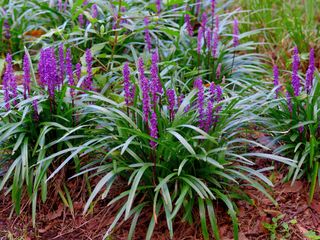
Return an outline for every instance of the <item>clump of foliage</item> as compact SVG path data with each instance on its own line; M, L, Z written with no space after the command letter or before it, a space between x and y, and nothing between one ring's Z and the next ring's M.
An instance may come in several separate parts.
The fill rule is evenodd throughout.
M54 48L41 49L38 72L39 78L36 77L28 52L24 55L23 66L23 86L17 86L17 77L14 73L11 54L7 54L5 70L3 80L3 89L1 93L4 101L0 104L0 147L1 155L0 164L3 174L0 180L0 189L11 194L16 212L20 214L21 199L26 193L32 202L33 224L35 220L36 204L41 188L41 198L44 203L47 197L47 189L48 173L55 170L53 166L60 164L63 158L55 158L56 152L67 152L75 149L82 137L81 133L84 126L85 117L80 118L77 114L81 113L83 95L78 93L76 89L70 48L65 53L62 45L59 49L59 59L61 63L58 67ZM75 155L69 158L74 160L74 173L80 169L80 159ZM86 75L84 82L88 82L90 75Z
M243 114L243 108L246 104L235 99L225 98L219 85L212 83L207 88L203 81L199 78L194 81L194 87L183 97L179 91L181 86L171 84L164 87L158 72L159 54L155 50L152 55L149 80L143 59L139 58L136 64L138 71L138 79L130 72L129 63L125 64L123 68L124 102L118 103L97 94L91 96L89 100L91 104L86 107L85 114L90 115L98 127L90 133L91 139L81 148L86 149L85 153L100 150L103 155L83 168L83 172L92 172L93 176L98 175L103 176L92 193L85 207L85 213L99 192L103 190L103 199L107 196L114 183L121 179L127 182L130 188L123 191L107 205L112 205L120 200L125 201L108 230L106 237L110 235L120 219L133 220L128 238L132 238L139 216L143 210L149 207L153 209L153 214L150 219L150 223L146 236L147 240L151 238L157 219L164 217L167 223L171 238L174 233L173 222L178 220L177 216L190 223L200 219L204 239L209 239L207 216L215 238L219 239L218 223L215 214L214 201L220 201L224 203L232 220L234 229L234 237L238 239L238 223L236 215L237 210L234 199L248 199L238 186L244 182L263 192L271 201L275 202L263 187L262 183L272 186L272 182L261 173L271 168L256 170L251 166L255 165L250 158L256 156L281 161L293 166L293 162L289 159L270 154L254 153L246 153L246 143L261 145L240 136L243 130L253 117ZM193 214L196 209L197 215Z
M286 92L281 91L282 88L279 81L279 75L277 67L274 67L275 83L275 90L271 96L273 99L264 104L265 112L267 115L266 123L269 127L269 131L275 136L275 141L281 144L274 152L292 157L297 161L297 168L290 168L286 179L292 179L293 183L298 178L305 176L311 182L309 202L312 202L318 176L319 166L319 140L320 136L319 125L320 113L319 109L320 93L320 89L319 78L315 76L314 53L313 48L310 53L309 67L304 77L299 75L299 71L300 60L297 47L295 47L292 64L292 75L291 84L287 84Z

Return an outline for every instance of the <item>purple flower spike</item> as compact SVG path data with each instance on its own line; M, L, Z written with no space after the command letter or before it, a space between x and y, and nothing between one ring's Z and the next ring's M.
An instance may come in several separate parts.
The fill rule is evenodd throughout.
M63 8L62 4L62 0L58 0L58 9L61 13Z
M4 26L4 37L8 40L11 38L10 27L9 23L7 19L5 19L3 24Z
M92 18L97 18L98 16L98 9L97 4L93 4L92 7L91 12L92 10Z
M188 14L185 15L185 20L186 26L189 36L193 36L193 28L191 24L190 17L190 15Z
M216 87L214 82L213 81L210 85L210 89L209 87L211 95L211 101L214 102L215 101L216 91Z
M215 18L215 28L218 33L219 33L219 29L220 25L219 27L220 23L219 17L218 14Z
M233 45L236 49L237 46L239 46L239 24L237 19L234 19L233 26Z
M65 65L64 52L64 48L63 44L60 44L59 49L59 85L63 86L63 82L65 74Z
M197 0L196 5L196 16L199 16L200 12L201 4L201 0Z
M211 5L212 19L214 17L215 13L215 4L216 4L215 0L211 0Z
M172 121L174 118L174 113L175 101L175 97L176 99L175 93L173 89L168 89L167 91L167 95L169 106L168 106L170 114L170 120Z
M36 99L32 101L32 103L34 111L34 119L35 121L39 121L38 105L38 102Z
M212 125L213 119L213 105L212 101L209 101L207 107L207 114L206 112L207 117L205 127L205 131L208 132Z
M208 21L207 14L204 12L202 15L201 21L202 20L201 24L203 29L207 28L206 27L207 21Z
M197 53L200 54L201 52L202 43L202 39L204 34L203 33L203 29L201 26L198 31L198 35L197 42L198 40L197 45Z
M84 16L83 14L79 14L78 18L79 26L82 27L83 27L85 23Z
M156 4L157 14L160 14L161 10L161 0L156 0Z
M39 84L43 89L46 84L46 76L45 78L46 70L46 60L47 50L45 49L41 49L40 54L39 64L38 66L39 80Z
M64 5L64 12L66 12L68 4L68 0L65 0Z
M314 50L313 47L310 51L309 58L309 66L306 75L306 92L309 93L310 93L313 85L313 82L315 67Z
M304 130L304 126L299 126L298 130L300 134L302 134Z
M68 79L68 83L70 87L76 86L75 85L73 73L72 66L72 57L70 47L68 50L67 48L66 59L66 68ZM70 93L71 97L74 97L74 89L72 88L70 88Z
M48 88L49 95L51 99L54 99L55 95L55 89L57 88L58 80L57 82L58 77L57 70L57 64L55 55L54 48L48 48L47 51L47 57L45 65L46 65L46 71L45 75L46 81Z
M222 89L218 84L216 87L216 95L217 93L216 97L216 101L219 102L222 100L222 93L223 93Z
M290 112L292 112L292 108L293 108L292 104L291 97L290 93L287 91L286 92L286 96L288 108Z
M300 92L300 80L298 74L298 73L300 62L299 54L298 49L296 46L294 49L293 61L292 68L292 81L291 83L294 90L294 94L295 96L299 96Z
M151 87L150 85L153 100L154 106L156 106L158 99L158 95L163 93L162 85L160 80L159 75L158 63L159 59L158 53L156 50L152 55L151 74Z
M87 69L87 75L84 81L84 89L87 90L92 90L92 57L91 50L89 49L87 49L85 54Z
M5 106L8 111L10 108L10 97L12 89L12 83L15 81L14 76L12 64L12 58L10 54L8 53L6 57L6 66L3 78L3 84L4 96Z
M130 87L131 89L130 79L130 75L129 64L127 63L125 63L123 70L124 85L125 101L126 105L129 106L131 102L131 94Z
M155 139L158 139L158 135L157 120L157 116L155 112L153 112L151 113L150 126L149 128L150 132L150 136ZM150 141L150 146L154 149L156 148L157 144L156 142L152 141Z
M212 33L210 28L207 28L206 35L206 42L209 53L210 53L212 45L211 46L212 38Z
M212 56L215 58L219 57L218 56L218 51L219 37L217 29L215 29L214 32L213 41L212 52Z
M277 88L275 92L276 94L276 96L274 97L278 98L278 95L280 90L279 86L280 88L279 84L280 86L279 81L279 73L278 68L275 64L273 67L274 81L274 87L276 87Z
M205 126L205 121L204 104L204 89L202 80L199 77L194 83L194 85L197 89L198 87L198 96L197 103L199 118L198 116L199 126L202 130Z
M145 42L149 51L151 51L152 48L151 39L148 27L149 23L149 21L148 17L146 17L144 18L145 30Z
M77 63L76 66L76 72L77 80L80 81L81 77L81 63Z
M144 72L144 64L142 58L139 58L138 61L138 68L140 80L140 86L142 91L142 95L143 113L143 120L148 123L150 105L149 86L149 82L147 78L145 77Z
M24 75L23 73L24 84L23 82L24 90L24 98L26 99L30 94L30 84L31 80L30 71L30 64L29 59L27 54L25 54L23 60L23 69Z
M216 74L216 79L220 79L221 73L222 64L220 62L217 67Z
M15 98L17 97L17 87L16 78L14 74L12 63L12 56L8 53L6 57L6 62L7 64L5 73L6 77L6 79L9 89L10 94L9 92L10 97ZM14 100L14 105L16 105L16 100Z

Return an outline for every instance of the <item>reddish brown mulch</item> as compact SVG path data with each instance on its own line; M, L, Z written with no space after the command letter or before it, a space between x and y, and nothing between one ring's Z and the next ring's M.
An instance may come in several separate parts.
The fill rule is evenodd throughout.
M0 239L32 239L102 239L108 227L112 222L121 204L111 207L107 207L108 200L120 193L119 191L127 186L120 183L112 192L108 198L100 201L95 205L94 211L86 216L82 215L83 207L86 200L86 189L82 180L77 179L69 182L68 187L73 197L74 205L74 218L71 214L68 208L64 206L59 197L53 188L46 204L40 204L37 217L37 229L32 228L30 209L29 204L25 203L22 207L25 211L19 216L12 212L12 204L9 197L0 196ZM254 206L244 201L238 201L239 212L240 240L253 239L270 239L269 232L263 227L263 223L271 223L273 217L283 214L283 218L279 221L279 225L284 222L289 224L289 233L284 232L282 228L277 229L277 240L287 234L286 239L306 239L302 235L310 229L320 234L320 197L319 190L315 193L315 198L310 207L307 203L308 193L308 186L305 182L297 181L293 187L288 183L283 184L279 181L284 177L280 173L276 173L275 178L277 183L272 193L273 197L278 201L279 207L275 206L262 194L256 190L246 186L244 189L254 201ZM192 225L176 222L174 225L175 234L174 239L184 240L191 239L202 239L199 221ZM218 206L217 215L222 239L233 239L231 221L222 206ZM144 239L152 211L143 212L139 220L135 235L135 239ZM170 239L165 220L159 217L159 222L156 226L153 239L160 240ZM117 227L112 239L126 239L130 226L130 222L120 222ZM290 223L292 219L297 223ZM83 188L82 192L78 191ZM9 238L13 236L17 238ZM12 214L11 218L8 217Z

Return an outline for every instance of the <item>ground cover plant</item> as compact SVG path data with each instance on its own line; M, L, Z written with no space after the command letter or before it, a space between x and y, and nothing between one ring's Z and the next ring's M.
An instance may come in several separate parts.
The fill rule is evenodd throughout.
M244 0L239 2L223 0L121 1L78 0L36 1L0 0L0 81L0 189L6 200L12 202L11 217L31 213L33 229L38 229L37 216L48 203L48 189L55 189L64 207L63 223L68 211L74 222L80 208L84 218L96 216L95 211L106 212L107 223L97 231L103 232L103 239L115 239L120 229L125 232L125 239L155 239L157 226L165 226L166 238L174 239L180 225L187 224L192 229L198 229L202 239L222 239L226 236L222 224L227 223L234 239L243 239L243 206L254 211L261 209L261 202L274 210L267 209L271 217L257 220L273 240L282 234L284 238L291 238L294 224L301 225L298 219L288 215L278 194L280 184L290 192L290 185L305 183L310 192L305 205L310 209L315 208L319 195L317 188L319 177L319 90L317 20L316 0L309 0L302 3L274 1ZM306 236L308 230L316 234L318 230L309 227L298 236ZM81 194L85 200L75 202L74 192ZM82 179L82 187L74 183L75 179ZM125 223L130 225L127 230L121 229ZM294 218L293 225L286 224Z

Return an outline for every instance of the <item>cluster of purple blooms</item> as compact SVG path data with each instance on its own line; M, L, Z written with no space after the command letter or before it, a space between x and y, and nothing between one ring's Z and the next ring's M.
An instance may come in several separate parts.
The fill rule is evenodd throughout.
M206 112L205 109L205 91L202 79L198 78L199 79L196 79L194 83L194 87L198 89L197 105L198 113L198 117L199 127L207 132L211 129L213 122L217 122L218 120L218 114L221 110L221 105L217 105L215 109L216 115L215 119L213 119L213 111L214 103L218 104L221 102L222 98L222 88L218 85L213 84L215 83L211 83L209 89L210 93L210 97L208 102Z
M292 77L291 84L293 91L295 97L296 95L296 97L300 95L301 87L300 79L298 74L300 62L299 52L297 47L295 47L293 51L292 73ZM314 49L310 49L309 60L309 64L308 69L306 73L305 85L305 89L306 93L310 93L312 89L315 69ZM280 91L279 74L278 67L274 65L273 69L274 75L274 85L276 88L276 99L278 96ZM288 107L290 111L291 113L292 111L292 105L291 96L289 91L286 91L286 95Z
M138 59L138 64L139 83L142 95L142 102L143 120L148 127L150 136L154 139L158 139L158 126L157 119L156 108L159 103L164 92L161 81L159 77L159 66L158 68L159 58L158 52L156 49L152 54L151 59L150 76L150 80L145 74L145 68L143 59L141 58ZM124 90L125 103L128 106L132 105L134 100L136 91L135 89L135 85L130 82L130 75L129 64L125 63L123 68ZM183 95L177 98L175 91L172 89L166 89L166 96L168 104L168 109L170 121L173 121L175 116L175 108L180 105L183 99ZM154 141L150 141L150 146L155 149L157 145Z
M64 49L63 45L60 45L58 51L59 65L58 63L54 48L50 47L50 48L41 49L39 62L38 66L39 84L42 88L47 89L50 101L54 103L55 96L55 92L61 89L65 78L67 80L70 87L70 93L72 100L75 95L74 88L75 84L72 60L71 49L67 49L65 57L64 53ZM3 86L5 107L8 111L11 107L11 101L15 107L17 100L18 94L16 77L14 73L12 62L12 56L8 53L6 57L6 66L3 78ZM31 90L30 86L31 82L31 76L30 71L31 65L29 57L26 53L23 58L23 96L25 100L31 96ZM87 74L84 82L82 86L84 90L92 90L92 57L90 49L86 50ZM81 65L79 62L76 66L76 76L78 81L81 79ZM37 100L33 100L33 105L36 119L38 119L38 104Z

